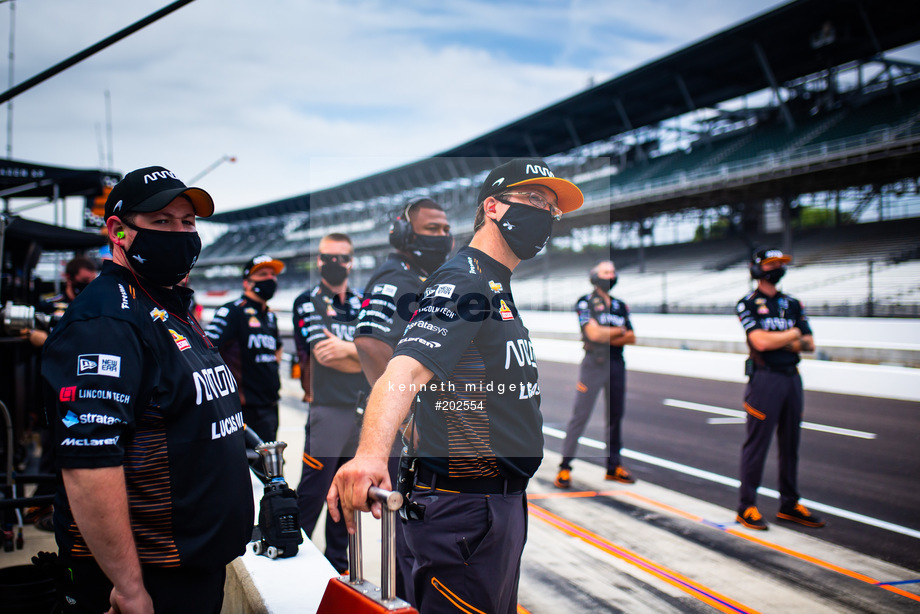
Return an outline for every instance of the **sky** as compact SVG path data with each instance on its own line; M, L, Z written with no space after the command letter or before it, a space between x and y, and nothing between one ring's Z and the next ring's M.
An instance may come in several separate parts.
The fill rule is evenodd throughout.
M12 159L58 166L111 169L121 173L149 165L163 165L187 181L216 164L215 168L195 183L214 196L218 212L258 205L342 183L445 151L542 108L783 4L765 0L642 0L499 1L491 0L392 1L362 0L196 0L13 99ZM13 84L17 84L169 4L168 0L17 0L0 3L0 58L9 55L10 13L14 13ZM7 106L0 107L0 156L8 157ZM9 64L0 60L0 74L9 78ZM41 206L26 215L42 218ZM112 123L107 122L107 95Z

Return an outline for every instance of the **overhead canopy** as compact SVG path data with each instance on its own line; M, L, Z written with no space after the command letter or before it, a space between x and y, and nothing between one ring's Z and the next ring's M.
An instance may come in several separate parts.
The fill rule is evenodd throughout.
M107 236L97 232L86 232L47 224L11 215L11 221L6 229L4 240L5 249L16 251L17 246L24 250L32 242L39 244L43 250L51 251L77 250L98 247L107 244Z
M93 196L101 194L104 186L118 181L122 175L112 172L97 170L55 167L7 159L0 159L0 198L61 198L71 196Z
M440 154L445 157L484 157L547 156L631 130L660 122L676 116L774 86L782 86L798 78L852 62L868 61L888 51L917 41L920 28L920 3L900 0L798 0L776 8L673 53Z

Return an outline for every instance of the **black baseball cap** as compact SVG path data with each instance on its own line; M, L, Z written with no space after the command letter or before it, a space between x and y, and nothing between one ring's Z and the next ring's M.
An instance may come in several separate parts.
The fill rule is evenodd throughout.
M493 169L489 174L480 189L478 202L481 203L487 198L503 192L512 187L529 184L535 184L542 185L554 191L557 196L557 206L564 214L578 209L584 203L584 196L578 187L570 181L556 177L543 160L535 158L523 158L512 160Z
M207 192L199 188L186 186L172 171L160 166L151 166L129 172L109 193L105 206L105 220L114 215L137 212L153 212L161 210L179 195L185 195L192 203L195 213L199 217L209 217L214 211L213 199Z
M280 274L284 270L285 266L284 263L267 255L264 254L253 257L245 266L243 270L243 279L247 278L251 273L260 268L269 267L273 268L276 275Z
M753 254L751 264L766 264L777 261L781 262L783 264L787 264L793 260L791 256L784 254L781 250L773 248L771 248L757 250Z

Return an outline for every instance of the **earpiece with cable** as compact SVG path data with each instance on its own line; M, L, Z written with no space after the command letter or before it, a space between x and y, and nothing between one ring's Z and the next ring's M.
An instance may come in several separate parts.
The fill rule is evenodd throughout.
M116 233L116 237L120 239L124 239L125 237L125 232L123 231L117 231Z

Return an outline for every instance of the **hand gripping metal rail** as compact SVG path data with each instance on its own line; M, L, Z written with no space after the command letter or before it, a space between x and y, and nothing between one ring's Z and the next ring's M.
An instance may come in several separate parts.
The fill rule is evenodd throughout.
M396 567L395 532L396 513L402 505L404 499L400 493L373 486L368 489L368 501L378 502L383 506L381 551L382 567L381 584L379 588L364 578L363 569L360 512L354 511L354 517L356 532L349 536L349 575L331 579L328 585L317 614L330 614L334 612L353 612L357 614L367 612L382 612L403 614L418 613L411 605L395 595Z

